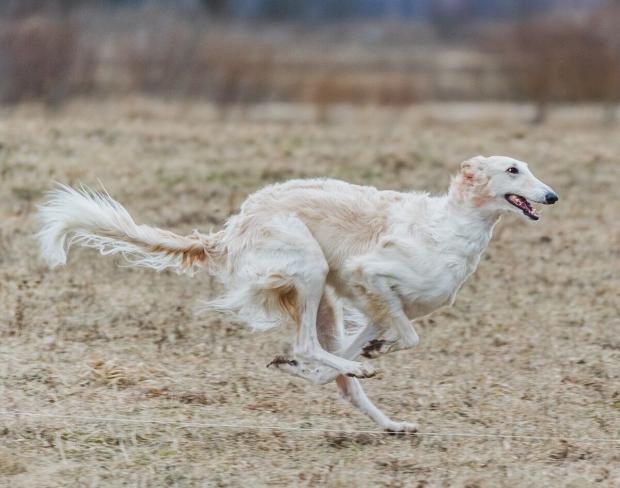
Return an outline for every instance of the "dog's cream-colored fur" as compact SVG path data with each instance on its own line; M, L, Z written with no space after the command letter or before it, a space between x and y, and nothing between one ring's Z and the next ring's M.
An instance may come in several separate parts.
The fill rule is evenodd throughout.
M459 288L477 266L501 214L513 211L537 220L537 214L517 207L506 198L516 194L523 200L549 204L558 199L549 187L534 177L524 162L501 156L485 157L479 156L463 162L446 195L433 197L425 193L386 191L329 179L295 180L266 187L250 196L220 232L206 235L196 231L188 237L134 222L129 213L106 193L60 186L38 212L42 227L38 235L43 258L53 267L66 263L67 249L76 244L97 249L101 254L122 254L131 265L190 273L203 269L221 281L226 292L209 306L232 313L253 329L262 330L286 324L294 331L293 351L272 361L273 367L316 383L325 383L335 380L344 397L388 431L415 431L415 424L390 420L366 396L358 379L375 375L374 367L357 359L414 347L419 340L411 321L452 302Z

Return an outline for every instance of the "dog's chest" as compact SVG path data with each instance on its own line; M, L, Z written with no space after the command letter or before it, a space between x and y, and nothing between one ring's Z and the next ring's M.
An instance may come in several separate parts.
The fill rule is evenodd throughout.
M403 262L395 281L395 287L402 302L403 308L408 317L412 319L425 315L443 306L449 305L453 302L458 291L467 278L474 272L480 262L480 253L475 253L467 255L445 251L434 251L407 263Z

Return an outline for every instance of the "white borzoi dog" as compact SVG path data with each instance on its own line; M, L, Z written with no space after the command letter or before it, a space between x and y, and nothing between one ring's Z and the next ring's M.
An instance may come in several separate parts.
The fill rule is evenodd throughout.
M52 268L65 263L68 249L75 244L97 249L101 254L122 254L132 265L190 273L203 268L220 281L227 292L210 304L219 310L232 311L252 329L264 330L280 325L289 325L294 332L293 348L286 356L277 356L269 365L320 385L335 380L343 396L387 431L415 432L415 424L393 421L381 412L366 396L358 379L375 375L372 365L358 361L359 356L371 357L416 346L419 339L411 321L452 303L459 288L477 266L501 214L514 211L534 221L540 218L530 202L553 204L559 199L552 189L532 175L526 163L503 156L475 157L462 163L446 195L434 197L424 193L384 191L330 179L295 180L266 187L250 196L220 232L184 236L145 225L137 225L127 211L107 194L61 186L38 211L42 227L38 235L42 255ZM353 325L357 333L345 334Z

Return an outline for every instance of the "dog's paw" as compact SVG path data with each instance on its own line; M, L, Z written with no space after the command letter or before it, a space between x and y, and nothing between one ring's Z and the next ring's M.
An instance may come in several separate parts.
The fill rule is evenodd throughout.
M333 381L340 373L339 371L315 361L310 361L302 359L295 359L282 356L277 356L266 366L269 367L273 366L278 370L304 379L314 384L322 385Z
M369 364L363 362L359 362L355 367L348 369L344 372L347 376L359 378L369 378L373 377L377 374L377 370Z
M372 359L377 357L390 351L392 347L397 341L390 341L382 339L376 339L371 341L363 347L362 356Z
M274 359L267 364L266 367L270 368L268 367L274 366L278 367L281 365L287 365L292 366L294 367L298 365L298 362L294 359L279 355L275 357L274 358Z
M400 422L390 421L384 428L387 432L395 434L414 434L418 432L418 428L417 424L409 422Z

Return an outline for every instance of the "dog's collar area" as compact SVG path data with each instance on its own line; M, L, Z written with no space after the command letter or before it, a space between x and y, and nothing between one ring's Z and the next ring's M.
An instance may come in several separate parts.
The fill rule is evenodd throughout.
M525 215L532 220L538 220L539 216L536 211L529 202L526 198L519 195L513 194L506 194L505 197L508 202L514 206L520 209L523 213Z

